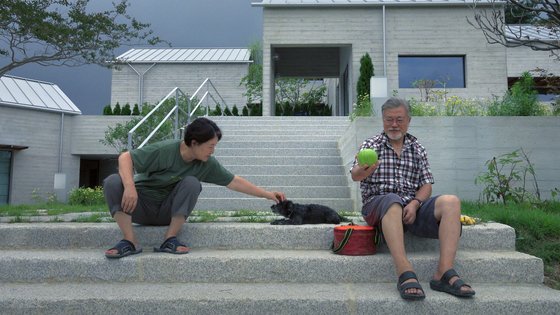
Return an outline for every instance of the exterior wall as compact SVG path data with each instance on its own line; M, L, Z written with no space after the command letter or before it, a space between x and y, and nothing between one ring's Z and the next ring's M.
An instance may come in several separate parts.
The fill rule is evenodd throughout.
M437 7L432 6L426 7L387 7L386 12L387 46L387 74L389 91L398 90L399 96L407 98L411 97L420 98L419 90L412 88L398 89L398 55L465 55L465 64L466 88L458 88L448 89L449 95L472 98L484 98L503 94L507 88L507 76L506 51L504 46L488 44L482 32L476 30L467 22L467 18L473 15L472 8L467 6ZM380 69L376 64L376 69ZM376 70L376 74L381 72Z
M143 94L143 103L156 104L174 88L178 87L185 93L191 96L206 78L210 78L218 92L224 99L230 109L235 105L240 109L246 104L246 99L243 95L245 88L239 85L242 78L248 73L248 63L243 63L227 64L229 63L215 64L202 63L198 64L162 64L151 65L153 64L131 64L140 73L144 73ZM140 97L139 90L139 76L129 65L123 65L118 69L113 69L112 77L111 106L119 102L121 107L128 102L132 107L139 102ZM220 101L216 94L211 91L216 100ZM210 101L210 105L215 104Z
M387 74L383 73L383 15L381 6L369 7L348 7L264 8L263 45L263 83L263 115L269 115L272 111L267 107L272 107L272 85L273 65L270 54L274 46L328 46L351 45L351 53L352 67L350 75L350 104L356 101L355 89L360 67L359 59L367 52L372 58L376 76L387 76L389 94L396 89L401 97L419 97L419 90L412 88L398 89L398 55L465 55L466 88L447 89L450 94L465 97L485 98L501 94L507 89L507 63L505 47L498 45L489 45L481 32L475 30L467 21L466 17L472 15L472 9L467 6L440 7L436 6L386 6L386 58Z
M78 128L74 128L71 139L72 145L72 155L89 155L109 157L113 157L117 156L119 152L115 148L106 146L99 141L105 137L105 132L109 126L114 126L118 123L122 123L127 121L132 118L125 116L114 116L92 115L82 115L74 118L74 125Z
M507 77L520 77L523 72L532 70L536 68L546 69L548 73L552 73L560 77L560 62L555 58L557 57L550 56L550 52L544 51L534 51L527 47L517 47L513 48L507 48Z
M465 200L478 200L484 187L475 185L475 178L483 172L488 172L484 162L494 157L522 148L527 154L536 171L536 175L542 198L551 199L551 190L559 187L560 169L555 152L560 152L560 142L547 140L549 136L560 134L560 117L413 117L409 130L427 150L429 160L435 179L433 194L455 194ZM354 156L365 138L378 134L384 129L379 118L359 118L353 122L338 142L343 161L350 170ZM361 209L361 198L358 183L352 181L348 174L352 195L356 203L355 209ZM530 178L527 182L527 189L532 190L532 183Z
M9 202L12 204L31 203L34 189L43 200L51 193L56 193L58 200L65 201L69 190L78 186L80 162L79 157L71 155L72 148L71 135L75 127L72 120L76 116L64 114L63 150L62 155L62 168L60 172L66 174L66 189L62 191L54 191L54 179L55 173L59 173L58 167L59 157L59 144L62 113L57 113L12 107L0 106L0 143L14 145L29 146L28 150L14 151L11 177L10 198Z
M349 76L350 86L354 88L350 92L354 101L355 83L359 75L359 60L367 51L370 55L377 70L382 64L382 36L381 11L362 8L327 8L323 7L317 8L270 8L264 7L263 13L263 115L268 116L275 112L272 110L273 100L273 75L274 71L271 56L272 46L282 47L297 46L352 46L351 55L352 65Z

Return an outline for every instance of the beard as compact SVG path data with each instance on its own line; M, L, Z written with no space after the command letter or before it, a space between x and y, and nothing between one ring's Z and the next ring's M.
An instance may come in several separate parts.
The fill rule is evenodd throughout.
M386 133L389 139L393 141L397 141L401 140L404 136L404 132L403 132L400 130L390 130L387 132Z

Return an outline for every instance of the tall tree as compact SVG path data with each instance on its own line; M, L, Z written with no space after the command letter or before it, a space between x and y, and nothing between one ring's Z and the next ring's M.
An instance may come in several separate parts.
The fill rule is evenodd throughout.
M372 61L370 55L367 53L361 57L360 62L360 75L358 79L357 86L357 93L358 97L366 95L370 95L370 80L374 73L374 69Z
M77 66L85 64L98 64L106 66L111 66L108 62L114 59L114 49L122 45L128 45L146 43L153 45L164 41L153 35L153 31L149 29L150 24L141 23L127 13L129 5L128 0L121 0L113 5L111 9L99 12L91 12L88 8L89 0L2 0L0 6L0 76L18 67L31 63L35 63L43 65L56 65Z
M263 77L262 58L262 54L263 54L260 42L255 42L249 46L250 52L250 58L253 62L249 66L247 75L242 78L239 85L245 86L246 92L242 94L247 97L247 103L251 104L254 103L258 103L262 101L262 89L263 91L262 82Z
M514 47L525 46L538 51L549 51L556 59L560 59L560 6L558 0L506 0L504 5L504 0L489 0L491 6L477 6L475 1L474 12L474 20L467 18L468 22L477 29L481 30L490 44L500 44L506 47Z

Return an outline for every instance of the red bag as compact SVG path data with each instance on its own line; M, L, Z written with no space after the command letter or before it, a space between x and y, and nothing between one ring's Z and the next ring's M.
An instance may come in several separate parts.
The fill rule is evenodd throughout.
M334 240L331 248L335 254L346 255L372 255L376 253L376 246L379 242L379 234L375 228L371 226L367 226L350 224L349 225L337 226L334 229Z

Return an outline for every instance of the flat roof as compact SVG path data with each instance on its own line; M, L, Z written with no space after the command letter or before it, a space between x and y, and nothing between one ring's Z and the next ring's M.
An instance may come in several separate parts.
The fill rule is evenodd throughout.
M58 112L72 114L82 114L79 109L56 84L52 83L7 75L5 75L0 78L0 105L10 106L40 110Z
M250 56L250 50L246 48L135 48L127 51L116 58L117 63L251 63Z
M385 5L389 6L404 5L473 5L474 0L264 0L260 2L252 2L252 6L273 7L298 7L327 6L381 6ZM475 4L504 3L505 1L477 0Z

